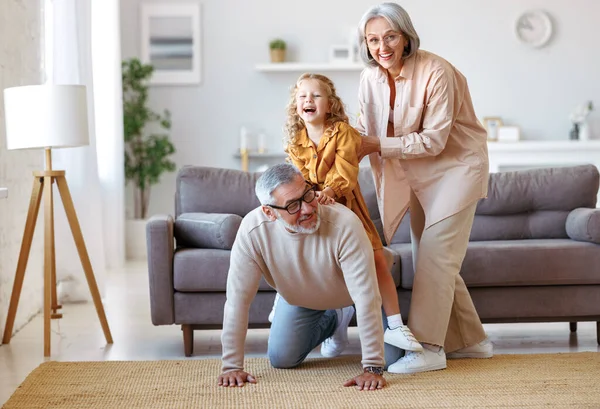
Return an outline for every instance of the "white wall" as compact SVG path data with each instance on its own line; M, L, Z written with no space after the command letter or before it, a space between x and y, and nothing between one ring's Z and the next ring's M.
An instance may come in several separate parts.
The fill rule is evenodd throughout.
M44 169L43 151L6 151L3 97L0 97L0 186L9 188L9 197L0 201L0 335L4 332L6 318L29 202L33 182L32 171ZM0 90L12 86L39 84L41 80L41 19L40 0L0 0ZM42 268L43 254L43 223L39 223L34 237L14 328L15 332L41 309L43 293L43 272Z
M600 109L600 57L596 39L600 37L600 2L596 0L462 0L451 2L440 0L405 0L400 3L410 14L422 41L422 48L443 56L461 70L468 79L478 116L501 116L506 124L521 126L523 139L567 139L570 126L568 117L575 105L592 99ZM376 2L360 0L350 2L311 0L299 2L283 0L204 0L202 4L202 82L200 86L154 87L151 92L152 103L157 109L168 108L173 112L173 138L177 151L175 158L178 167L187 164L240 168L233 155L239 144L240 126L266 130L271 149L280 149L285 108L290 87L300 73L261 73L254 70L255 64L268 62L268 41L275 37L283 37L288 43L289 60L303 62L326 62L330 44L344 43L366 9ZM520 13L533 8L544 8L554 17L555 34L549 46L539 50L530 49L517 41L514 32L515 22ZM124 58L139 55L139 0L121 0L122 50ZM173 212L174 174L168 174L153 192L149 214ZM356 112L356 91L359 72L329 73L351 113ZM591 130L600 138L599 114L595 111Z

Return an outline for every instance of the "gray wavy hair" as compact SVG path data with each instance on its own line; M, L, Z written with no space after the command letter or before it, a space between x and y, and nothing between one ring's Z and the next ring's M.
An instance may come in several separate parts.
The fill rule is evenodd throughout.
M359 56L366 66L376 67L379 65L372 56L366 44L366 25L372 19L378 17L384 17L393 29L409 39L408 47L405 47L402 58L406 59L416 53L420 46L420 39L413 25L409 15L400 5L390 2L386 2L372 7L364 14L359 23L358 30Z
M282 163L273 166L266 170L258 179L255 186L255 193L262 205L273 204L274 199L272 195L273 191L282 185L294 182L299 177L303 178L302 174L294 165L287 163Z

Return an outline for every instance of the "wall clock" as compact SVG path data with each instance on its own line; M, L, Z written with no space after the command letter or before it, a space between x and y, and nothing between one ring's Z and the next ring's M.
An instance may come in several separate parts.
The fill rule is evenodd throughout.
M518 39L523 43L536 48L542 47L548 43L552 35L553 29L552 21L549 15L545 11L539 10L531 10L533 11L528 11L519 16L516 22L516 34Z

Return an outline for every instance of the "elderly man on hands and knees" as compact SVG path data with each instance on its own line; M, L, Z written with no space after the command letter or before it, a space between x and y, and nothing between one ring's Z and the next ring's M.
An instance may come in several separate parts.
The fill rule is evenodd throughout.
M245 382L256 383L256 378L244 370L244 348L250 306L258 290L261 277L280 294L268 341L268 357L274 368L292 368L300 365L314 348L330 337L327 344L321 347L321 353L329 358L340 355L348 343L347 331L355 309L361 344L363 373L345 382L345 386L356 385L359 389L368 390L380 389L387 384L383 377L384 351L381 300L378 288L372 247L359 218L350 210L341 204L318 205L316 187L305 181L300 171L290 164L279 164L268 169L257 181L256 193L262 205L245 215L232 248L222 334L223 358L222 373L218 378L218 384L224 386L243 386Z

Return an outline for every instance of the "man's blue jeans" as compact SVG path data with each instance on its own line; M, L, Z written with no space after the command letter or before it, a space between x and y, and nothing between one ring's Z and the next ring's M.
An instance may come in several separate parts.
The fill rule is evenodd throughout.
M268 356L272 366L276 368L292 368L301 364L310 352L333 334L337 325L337 314L335 310L314 310L288 304L282 296L277 303L274 316L269 335L268 346Z

